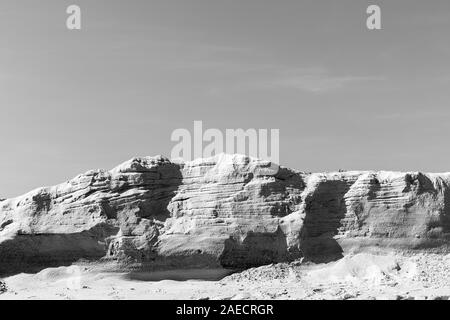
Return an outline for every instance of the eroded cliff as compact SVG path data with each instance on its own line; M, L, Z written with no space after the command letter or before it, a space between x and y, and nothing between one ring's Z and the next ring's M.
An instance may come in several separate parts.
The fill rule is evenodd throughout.
M16 272L69 263L82 259L98 261L116 261L121 268L131 266L144 269L187 267L217 267L240 268L296 259L302 257L314 261L323 261L338 258L351 249L380 247L404 250L408 249L449 250L450 236L450 174L435 174L387 172L345 172L309 174L281 167L276 173L271 172L271 163L238 155L220 155L215 157L177 164L163 157L134 158L109 171L100 170L88 172L57 186L37 189L21 197L0 202L0 272Z

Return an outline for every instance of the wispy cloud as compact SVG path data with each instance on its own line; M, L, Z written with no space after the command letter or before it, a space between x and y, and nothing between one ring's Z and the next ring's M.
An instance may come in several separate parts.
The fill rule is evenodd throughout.
M285 66L263 65L259 66L253 65L252 67L246 66L235 67L222 65L227 68L225 72L235 72L232 70L237 70L235 82L229 86L232 89L241 90L256 90L260 89L269 90L288 89L300 91L313 94L324 94L334 92L366 83L386 80L385 76L374 76L343 74L334 74L328 71L324 68L315 68L293 69Z
M320 73L316 74L312 73L299 73L297 74L285 75L274 79L271 84L275 87L282 87L291 88L313 93L321 93L333 91L352 85L359 83L384 80L384 77L368 76L340 75L333 75L326 73Z
M173 44L169 45L179 46L177 52L184 52L183 56L176 55L176 59L170 61L170 67L178 71L196 73L196 76L207 75L209 92L216 93L233 91L254 90L276 90L281 88L297 90L315 94L327 93L364 83L385 80L383 76L346 73L336 73L324 66L305 67L286 64L278 62L274 63L272 58L249 48L221 46L205 44ZM215 79L219 79L217 84Z
M411 110L406 110L403 112L389 112L379 113L373 116L375 119L385 121L402 121L400 120L408 121L415 121L432 120L434 119L442 121L447 121L450 116L450 112L443 106L435 106L434 109L420 110L415 110L412 113Z

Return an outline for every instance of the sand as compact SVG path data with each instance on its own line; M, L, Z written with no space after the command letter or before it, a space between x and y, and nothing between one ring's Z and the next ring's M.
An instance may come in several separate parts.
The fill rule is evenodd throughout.
M450 255L423 253L411 255L386 254L382 255L363 253L346 256L338 261L325 264L314 264L298 261L291 263L274 264L231 274L229 270L177 270L148 273L131 273L99 272L94 268L74 265L69 267L49 268L35 274L20 274L2 279L5 290L0 295L0 299L225 299L310 299L314 300L321 299L448 299L450 295Z

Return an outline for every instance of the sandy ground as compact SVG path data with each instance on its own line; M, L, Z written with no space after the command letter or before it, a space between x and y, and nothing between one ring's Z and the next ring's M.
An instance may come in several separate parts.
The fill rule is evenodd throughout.
M387 255L377 255L363 253L348 256L338 261L326 264L290 263L275 264L252 269L228 275L226 270L177 270L165 272L131 274L98 272L87 267L73 266L46 269L36 274L21 274L2 279L0 286L0 299L446 299L450 298L450 255L426 254L416 254L411 256Z

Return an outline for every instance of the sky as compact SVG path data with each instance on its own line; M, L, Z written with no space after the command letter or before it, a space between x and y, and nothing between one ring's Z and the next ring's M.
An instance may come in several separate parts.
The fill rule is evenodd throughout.
M61 183L87 170L99 168L109 169L135 156L169 155L175 143L169 140L174 129L183 128L193 131L193 120L202 120L204 128L280 129L280 164L305 171L364 170L390 170L439 172L450 171L449 125L450 121L450 0L390 0L303 0L141 0L39 0L1 0L0 9L0 198L15 197L37 187ZM82 30L66 29L66 8L73 3L81 7ZM381 6L382 30L368 30L366 9L370 3Z

